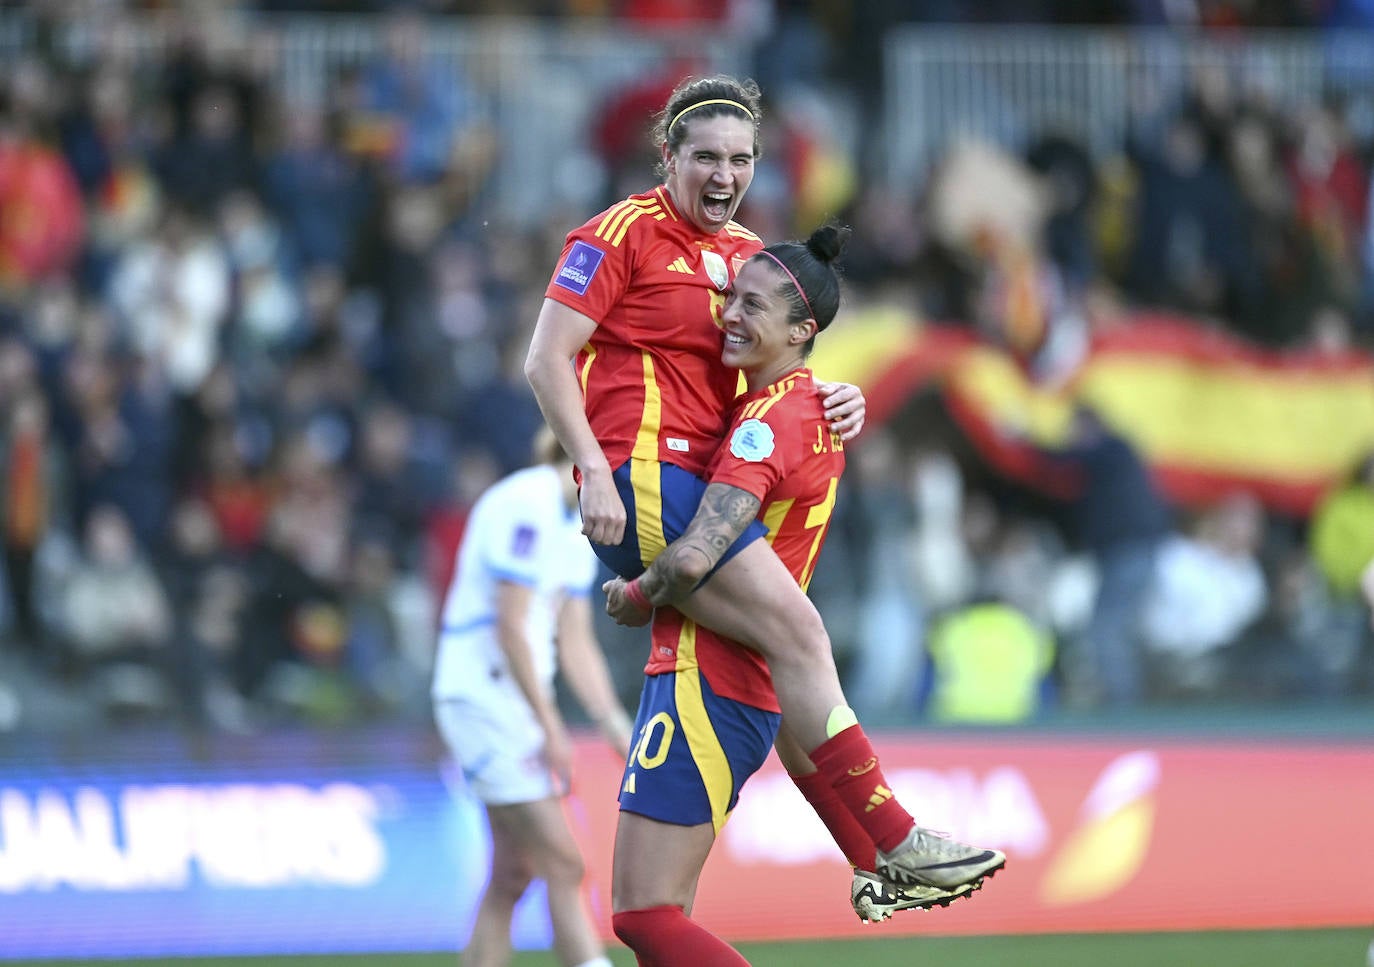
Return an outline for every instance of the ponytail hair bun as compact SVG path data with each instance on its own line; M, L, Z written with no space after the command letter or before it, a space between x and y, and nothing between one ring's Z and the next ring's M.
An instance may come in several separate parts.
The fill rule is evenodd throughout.
M839 257L852 234L852 229L848 226L833 222L828 222L814 230L806 242L806 247L817 260L828 265L835 262Z

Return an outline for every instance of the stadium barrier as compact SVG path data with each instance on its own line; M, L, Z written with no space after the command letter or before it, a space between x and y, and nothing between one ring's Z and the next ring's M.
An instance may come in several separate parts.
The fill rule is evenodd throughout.
M1359 30L1299 31L1191 31L1168 28L1101 29L1064 27L911 25L892 30L884 40L885 98L883 170L891 184L917 184L950 142L968 137L1020 152L1034 135L1050 131L1078 137L1098 158L1120 151L1130 130L1155 123L1152 114L1177 104L1188 86L1202 76L1239 94L1256 94L1276 106L1315 104L1330 91L1350 96L1366 126L1370 108L1369 91L1374 78L1373 35Z
M1374 813L1374 740L1189 739L1182 736L943 733L880 735L877 740L893 788L931 827L1008 852L1008 867L970 901L864 929L848 909L848 867L776 761L751 780L707 865L695 913L705 924L732 940L868 936L1341 927L1367 924L1374 905L1374 879L1357 874L1374 864L1368 820ZM461 947L471 926L491 847L482 814L431 734L391 730L194 739L174 733L11 742L0 758L0 958L184 956L449 950ZM609 866L621 765L600 742L584 736L577 741L577 785L567 809L588 860L592 910L609 938ZM1305 851L1274 846L1293 832L1315 831L1348 873L1336 889L1314 888ZM551 935L537 888L517 910L516 946L546 948ZM758 905L786 883L788 903Z

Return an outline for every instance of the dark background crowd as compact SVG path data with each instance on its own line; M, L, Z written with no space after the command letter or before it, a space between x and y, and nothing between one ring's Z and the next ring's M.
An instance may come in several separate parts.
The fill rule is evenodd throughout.
M1099 319L1136 306L1163 307L1277 350L1363 351L1374 336L1374 251L1369 214L1374 99L1341 88L1296 105L1268 100L1216 71L1188 72L1179 97L1137 109L1123 141L1106 154L1049 127L1018 143L959 148L898 186L881 165L882 36L899 25L1009 22L1165 27L1244 38L1247 27L1374 28L1370 3L961 3L607 0L399 3L265 2L251 4L37 2L1 10L0 163L0 512L4 540L0 728L69 728L134 718L248 732L283 722L424 721L434 620L466 509L487 484L524 464L539 414L521 373L525 344L564 233L612 200L653 183L646 123L679 73L710 61L681 47L595 104L576 145L541 144L561 167L542 174L535 212L512 213L501 179L522 161L496 121L489 71L455 71L428 56L433 27L512 16L587 30L742 36L740 72L758 77L769 97L765 155L740 220L769 238L792 235L835 213L856 229L845 266L851 311L896 304L912 318L999 334L1052 381ZM1358 596L1358 574L1374 554L1374 460L1357 461L1309 516L1276 515L1243 491L1206 508L1170 505L1129 442L1085 409L1068 452L1092 481L1085 498L1058 503L999 478L961 443L936 394L924 393L852 446L846 487L813 593L827 618L851 700L873 721L1022 721L1058 708L1108 709L1202 701L1345 700L1374 690L1367 613ZM274 40L275 16L364 14L378 44L333 66L315 97L289 97L290 56ZM607 625L617 678L632 703L643 644ZM1005 201L996 233L959 215L970 207ZM1027 280L1031 310L1005 295Z

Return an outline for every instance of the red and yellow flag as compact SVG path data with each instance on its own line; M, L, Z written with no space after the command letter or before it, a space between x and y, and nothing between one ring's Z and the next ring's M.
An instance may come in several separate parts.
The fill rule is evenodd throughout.
M1306 515L1317 499L1374 449L1374 356L1356 349L1337 353L1264 350L1233 335L1178 316L1136 315L1095 335L1087 355L1068 384L1052 389L1035 383L1011 353L981 341L967 328L915 324L895 313L872 313L851 322L842 338L819 341L812 366L824 378L854 382L864 388L874 422L889 420L912 393L935 382L956 422L992 467L1009 476L1037 486L1036 465L1009 427L1050 448L1064 436L1074 401L1087 401L1140 449L1168 497L1183 505L1202 505L1239 489L1249 490L1276 511Z

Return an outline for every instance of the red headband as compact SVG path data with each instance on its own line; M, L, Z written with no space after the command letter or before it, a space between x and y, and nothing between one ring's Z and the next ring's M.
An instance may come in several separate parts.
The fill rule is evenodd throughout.
M810 318L815 319L815 315L808 298L805 292L794 275L783 262L770 252L763 250L758 253L771 259L786 275L796 288L802 299Z

